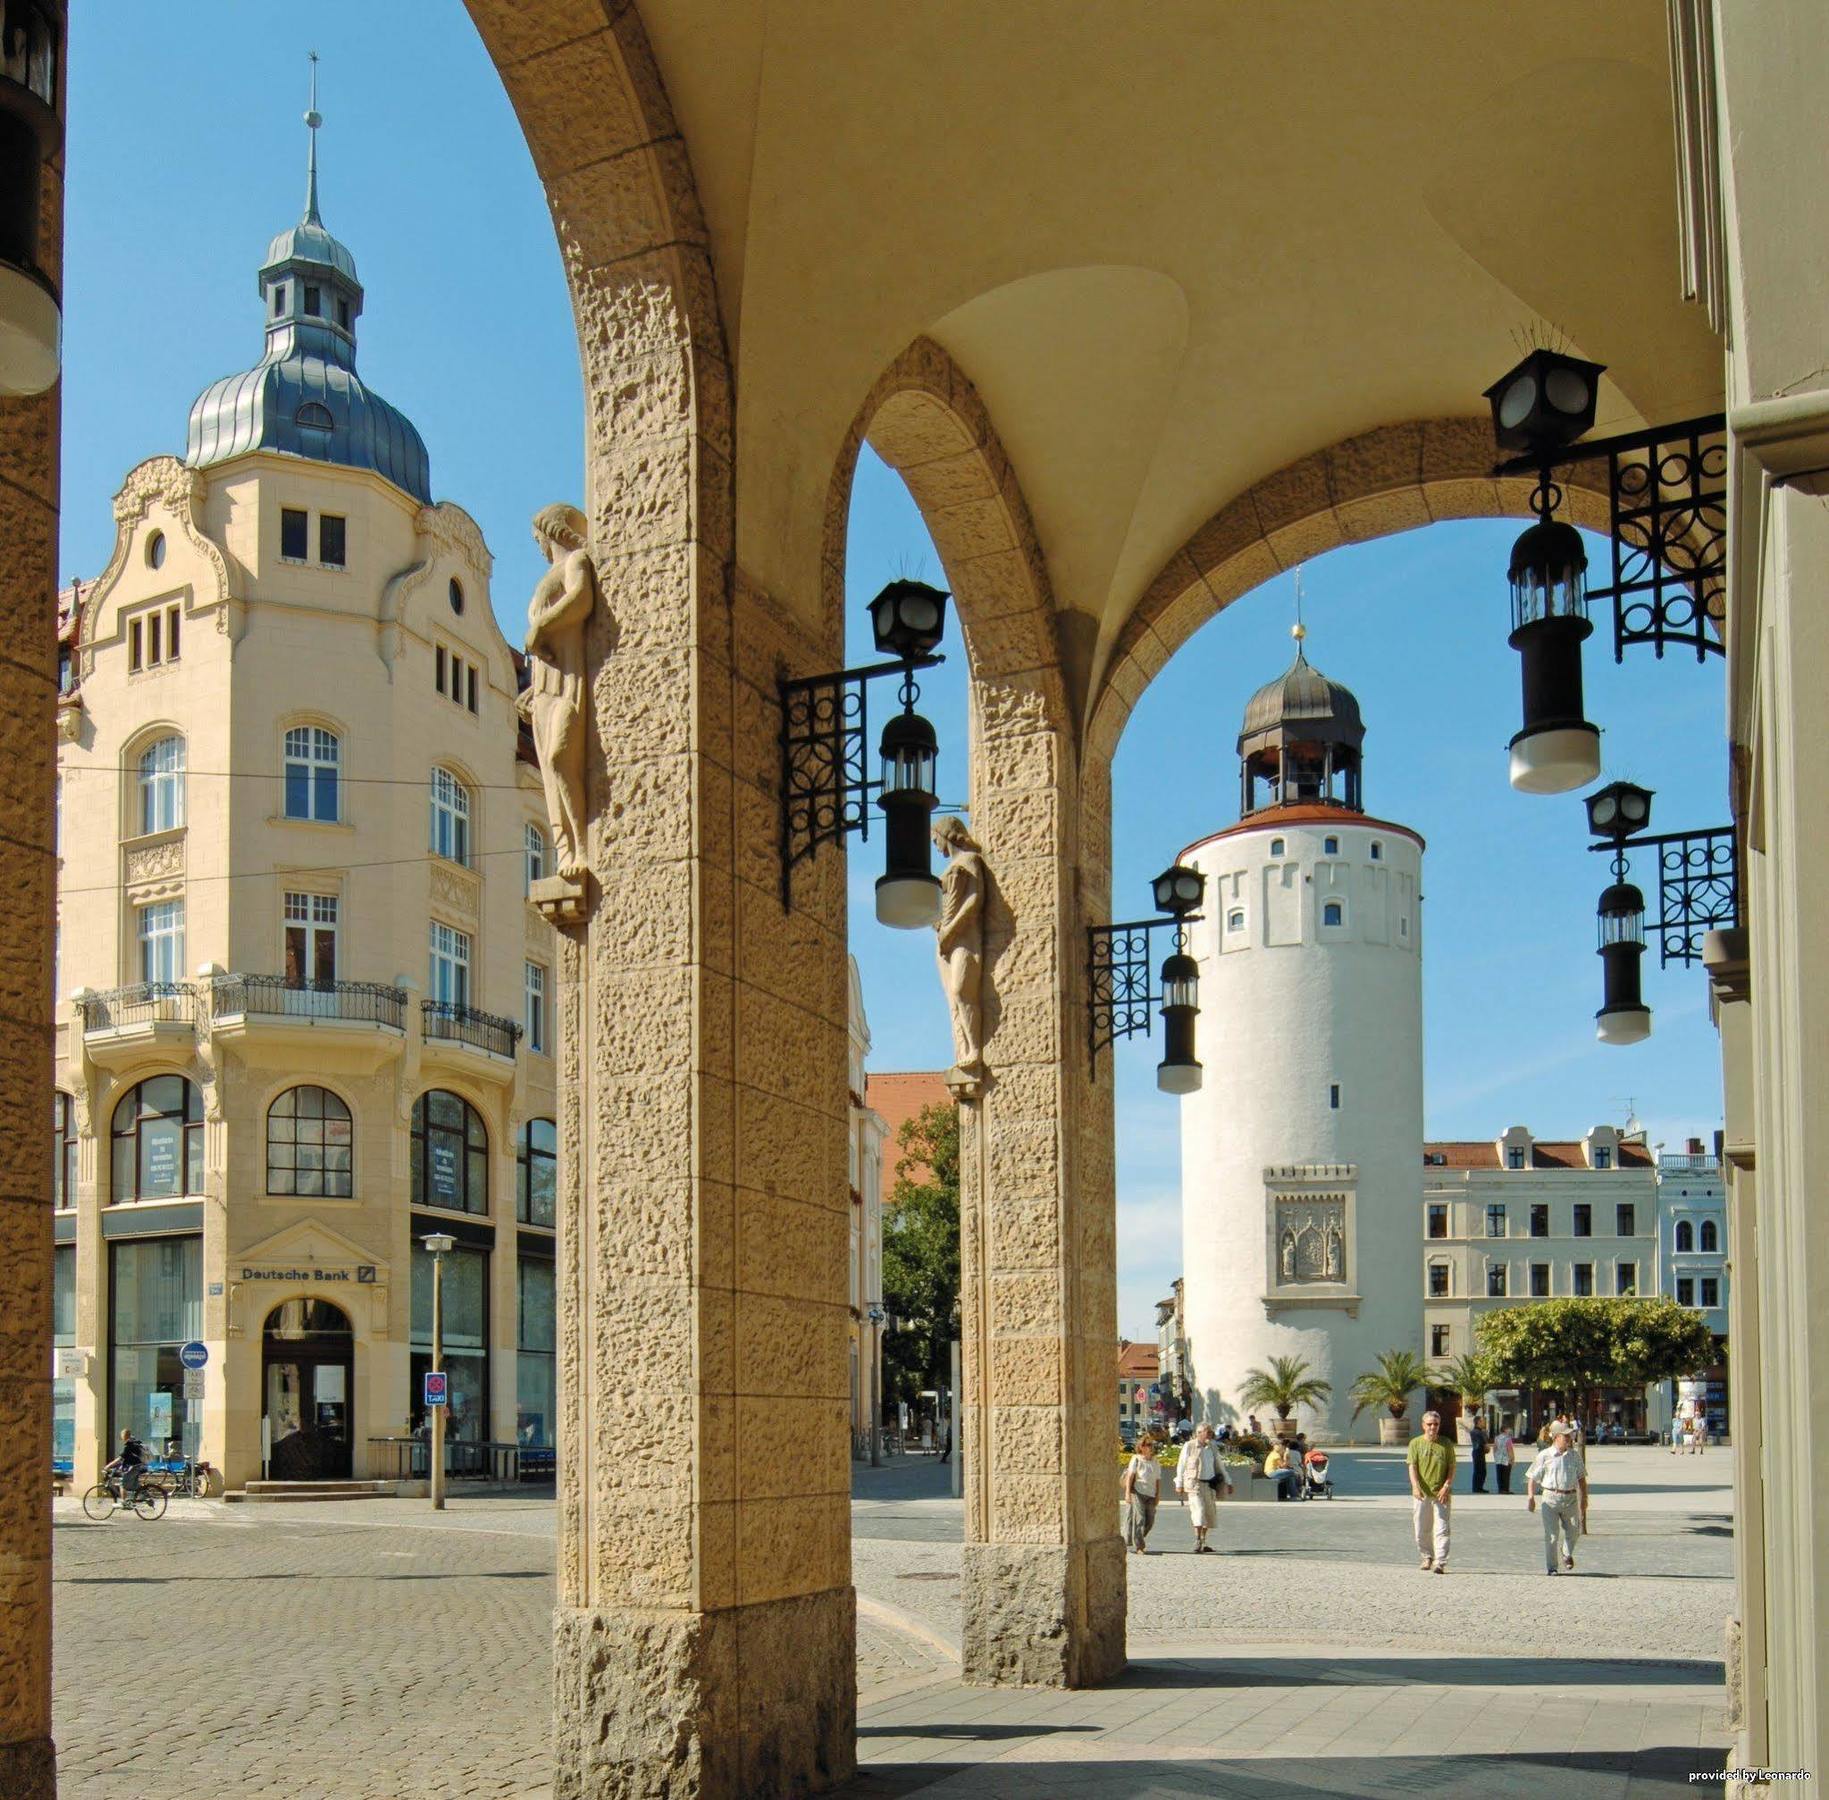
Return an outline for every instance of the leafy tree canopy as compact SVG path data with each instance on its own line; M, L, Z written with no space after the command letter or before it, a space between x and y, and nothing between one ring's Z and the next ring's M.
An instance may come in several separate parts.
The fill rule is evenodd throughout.
M885 1398L913 1401L922 1390L943 1385L949 1380L951 1339L956 1335L960 1266L959 1112L956 1103L933 1103L903 1123L897 1138L899 1156L891 1203L883 1213L883 1305L896 1323L883 1340Z
M1589 1391L1607 1386L1634 1387L1694 1373L1716 1360L1715 1342L1701 1315L1664 1298L1562 1298L1494 1311L1481 1318L1475 1332L1494 1379L1507 1383L1562 1390Z

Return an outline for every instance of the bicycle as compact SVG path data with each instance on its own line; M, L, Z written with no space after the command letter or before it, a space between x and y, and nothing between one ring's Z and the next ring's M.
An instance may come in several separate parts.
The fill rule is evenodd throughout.
M98 1523L109 1519L117 1508L129 1509L138 1519L157 1520L166 1510L167 1496L163 1487L141 1481L130 1496L124 1492L120 1474L106 1473L104 1479L87 1490L82 1500L85 1516Z
M158 1486L169 1498L208 1498L213 1470L209 1462L184 1458L169 1458L146 1467L142 1473L142 1484Z

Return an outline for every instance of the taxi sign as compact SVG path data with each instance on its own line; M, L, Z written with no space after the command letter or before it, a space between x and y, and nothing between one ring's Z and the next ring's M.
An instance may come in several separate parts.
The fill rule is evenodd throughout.
M448 1373L444 1371L435 1371L427 1370L423 1377L423 1400L426 1407L441 1407L447 1405L448 1387Z

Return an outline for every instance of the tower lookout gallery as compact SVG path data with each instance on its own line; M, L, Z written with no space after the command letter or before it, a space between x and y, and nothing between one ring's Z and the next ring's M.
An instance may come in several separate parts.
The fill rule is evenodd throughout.
M1207 875L1208 907L1192 932L1206 1016L1224 1035L1224 1054L1206 1054L1204 1086L1181 1101L1183 1223L1189 1374L1199 1416L1220 1425L1245 1418L1239 1395L1247 1373L1278 1356L1302 1358L1333 1390L1330 1402L1299 1421L1317 1437L1344 1441L1352 1432L1348 1385L1383 1349L1420 1344L1418 1173L1423 1145L1419 886L1423 840L1407 827L1368 816L1361 801L1363 724L1356 696L1312 667L1299 640L1293 665L1249 700L1238 742L1242 784L1240 822L1190 847L1181 858Z

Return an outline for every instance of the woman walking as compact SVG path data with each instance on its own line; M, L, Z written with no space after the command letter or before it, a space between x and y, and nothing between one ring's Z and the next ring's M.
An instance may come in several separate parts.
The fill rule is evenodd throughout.
M1155 1439L1146 1432L1138 1442L1123 1475L1123 1493L1127 1508L1125 1526L1125 1540L1134 1554L1149 1554L1146 1544L1158 1507L1161 1469Z
M1207 1534L1217 1522L1219 1490L1222 1485L1229 1494L1232 1485L1224 1478L1210 1425L1202 1423L1182 1450L1177 1465L1175 1485L1187 1504L1190 1521L1194 1528L1196 1553L1212 1553L1212 1547L1206 1542Z
M1493 1464L1497 1481L1498 1492L1502 1495L1510 1495L1512 1471L1515 1459L1515 1440L1508 1424L1503 1424L1493 1446Z

